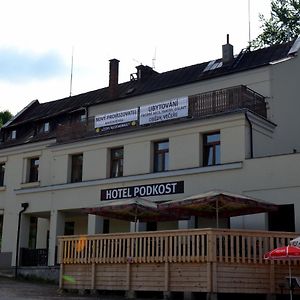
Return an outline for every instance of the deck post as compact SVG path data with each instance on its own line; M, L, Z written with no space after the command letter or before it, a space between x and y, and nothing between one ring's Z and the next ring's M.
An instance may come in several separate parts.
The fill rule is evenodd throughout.
M63 288L63 283L64 279L63 281L64 269L64 264L62 263L61 262L60 267L59 274L60 272L59 278L59 289L62 290Z
M169 290L169 262L166 261L165 264L165 285L164 290L165 288L164 292L168 292Z
M91 290L94 290L95 288L95 281L96 275L95 268L96 266L94 262L91 264Z

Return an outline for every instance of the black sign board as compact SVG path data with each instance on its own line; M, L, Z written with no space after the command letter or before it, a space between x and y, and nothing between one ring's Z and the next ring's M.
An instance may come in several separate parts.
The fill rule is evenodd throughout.
M124 187L109 189L105 189L101 190L101 200L113 200L130 198L139 197L146 197L153 196L168 195L175 194L184 193L184 181L175 181L177 182L157 183L153 184L143 185Z

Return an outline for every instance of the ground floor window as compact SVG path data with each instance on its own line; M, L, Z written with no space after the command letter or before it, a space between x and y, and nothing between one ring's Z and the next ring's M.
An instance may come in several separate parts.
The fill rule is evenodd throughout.
M29 248L32 249L36 249L37 231L37 217L30 217L30 221L29 236Z
M157 222L147 222L146 227L146 231L157 231Z
M103 231L104 235L105 233L109 233L110 231L110 223L109 219L104 219L103 222Z
M74 235L75 223L76 222L65 222L64 235Z
M290 204L286 205L280 205L278 206L278 210L274 212L270 212L268 215L268 226L270 231L280 231L295 232L295 221L294 206L293 204Z

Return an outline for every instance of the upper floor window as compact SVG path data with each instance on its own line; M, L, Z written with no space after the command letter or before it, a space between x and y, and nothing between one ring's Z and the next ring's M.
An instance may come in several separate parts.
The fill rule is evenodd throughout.
M203 135L203 166L210 166L220 164L220 132L215 132Z
M85 112L81 114L80 117L80 122L85 122L86 120L86 113Z
M83 159L83 154L82 153L80 154L76 154L71 156L71 182L81 182L82 180Z
M38 181L39 169L39 157L35 157L33 158L29 158L28 161L28 182L36 182Z
M5 168L5 163L0 163L0 186L4 186L4 182Z
M16 130L12 130L11 135L11 139L16 139Z
M49 122L45 122L43 123L39 126L38 131L40 133L48 133L50 130L50 124Z
M154 169L153 167L154 172L158 172L165 171L169 169L169 141L167 140L163 140L165 141L159 141L154 143Z
M111 150L111 169L110 176L111 178L124 176L123 175L123 155L124 151L123 147L118 148L112 149Z

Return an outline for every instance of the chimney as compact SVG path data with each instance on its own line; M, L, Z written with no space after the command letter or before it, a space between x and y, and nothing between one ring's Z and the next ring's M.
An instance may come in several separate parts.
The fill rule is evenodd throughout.
M119 60L115 59L112 59L108 61L110 62L109 66L109 97L112 98L116 98L118 95L118 78L119 64Z
M227 43L224 45L222 45L222 60L223 64L228 64L233 61L234 56L233 55L233 47L229 42L229 34L227 34Z

